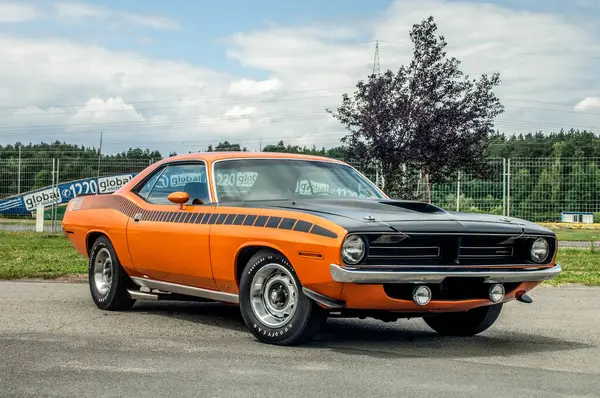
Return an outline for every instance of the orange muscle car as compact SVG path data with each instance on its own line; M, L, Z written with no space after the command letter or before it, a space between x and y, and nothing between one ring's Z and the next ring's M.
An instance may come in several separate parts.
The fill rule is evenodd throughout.
M238 305L247 327L260 341L282 345L295 344L311 338L328 317L371 317L387 321L421 316L432 329L443 335L473 335L488 329L498 317L503 303L513 300L532 302L526 292L562 272L556 261L557 242L554 232L528 221L498 216L449 212L427 203L393 200L347 163L322 157L268 153L224 153L193 154L168 158L150 166L113 194L79 197L69 201L62 227L76 249L89 259L89 286L94 303L103 310L126 310L137 300L181 300L218 301Z

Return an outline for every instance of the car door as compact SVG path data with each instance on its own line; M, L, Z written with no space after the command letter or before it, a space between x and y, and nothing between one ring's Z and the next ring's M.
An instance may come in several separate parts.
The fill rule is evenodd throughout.
M127 237L130 254L135 268L147 278L208 289L216 289L211 268L209 248L209 228L208 219L214 210L207 178L207 167L204 161L180 161L166 164L155 171L133 189L133 193L143 200L143 210L128 222ZM183 205L171 203L167 197L174 192L187 192L191 198Z

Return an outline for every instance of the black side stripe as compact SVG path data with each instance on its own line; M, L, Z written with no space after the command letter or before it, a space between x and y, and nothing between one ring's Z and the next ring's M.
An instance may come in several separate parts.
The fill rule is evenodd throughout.
M254 226L259 227L261 227L265 226L266 223L268 218L267 216L258 216L255 223L254 222Z
M116 210L132 219L137 214L141 214L140 222L158 222L175 223L198 224L213 224L260 227L308 233L329 238L338 238L337 234L321 226L305 221L292 218L284 218L277 216L269 216L249 214L223 213L193 213L178 211L159 211L147 210L140 207L133 202L119 195L111 195L106 197L106 201L96 202L90 201L84 204L82 209L107 208Z

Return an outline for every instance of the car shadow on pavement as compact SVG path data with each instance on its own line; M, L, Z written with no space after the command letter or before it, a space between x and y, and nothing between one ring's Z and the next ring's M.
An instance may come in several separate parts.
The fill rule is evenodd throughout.
M421 319L404 320L388 323L371 319L362 320L356 319L340 319L330 318L313 340L302 347L309 348L326 348L350 355L367 355L377 357L403 356L449 358L505 356L542 352L564 351L592 347L586 344L538 334L518 332L492 326L488 331L473 337L444 337L430 330ZM144 314L158 315L199 324L225 328L250 334L244 323L237 306L217 303L175 302L170 301L158 302L137 302L131 311Z
M327 348L351 355L366 355L376 357L417 357L440 358L486 357L519 355L541 352L552 352L588 348L594 346L543 335L509 331L505 329L499 330L490 329L477 336L469 337L445 337L431 331L421 319L401 320L394 323L387 323L376 321L366 322L365 320L329 319L309 346Z
M227 328L238 331L247 331L238 307L231 305L221 303L201 302L171 301L139 301L129 312L145 313L163 316L205 325L216 326Z

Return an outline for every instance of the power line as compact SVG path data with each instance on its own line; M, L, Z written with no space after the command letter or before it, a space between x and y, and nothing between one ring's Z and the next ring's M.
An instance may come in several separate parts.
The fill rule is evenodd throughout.
M126 101L126 104L140 104L159 103L172 102L197 100L198 101L204 100L227 99L231 99L251 97L260 97L268 95L280 95L321 91L329 91L353 88L356 86L338 86L340 87L319 88L315 89L295 90L291 90L279 92L268 92L255 94L241 95L212 96L202 97L191 97L171 99L155 100ZM89 104L72 104L70 105L35 105L39 108L62 108L85 107ZM12 107L0 107L0 110L18 110L32 106L30 105L22 105L24 106Z
M108 113L119 112L129 112L136 113L140 111L165 110L175 109L196 108L202 108L224 106L222 107L243 104L253 104L275 102L288 101L305 100L323 98L330 98L339 95L335 94L331 94L328 95L292 98L275 98L266 100L246 101L238 101L230 103L214 104L205 104L183 105L167 107L138 108L124 109L105 109L82 111L78 111L74 113L58 112L38 112L14 114L0 114L0 117L42 116L48 116L52 115L65 116L71 116L83 114ZM118 104L121 105L128 105L128 103Z
M306 110L301 112L294 112L286 114L264 114L237 119L199 122L197 118L189 119L172 120L167 122L126 122L107 124L100 126L105 133L136 133L191 128L202 128L207 129L225 126L235 126L241 123L253 122L255 124L269 123L270 124L290 122L304 122L331 118L320 110ZM527 120L506 119L494 122L494 128L513 129L568 129L573 128L599 131L600 127L595 126L563 125L556 123L552 123ZM66 126L57 126L30 132L14 130L5 131L1 136L9 136L14 134L41 135L51 134L56 135L68 135L73 136L83 133L88 133L95 126L81 125L69 128L68 131L64 131Z
M267 113L228 118L213 118L217 120L204 120L198 117L177 119L177 118L164 121L142 121L118 122L91 124L57 125L41 125L35 126L31 132L32 127L22 127L17 128L5 127L0 128L0 136L5 135L21 134L36 135L54 133L64 133L71 134L79 132L85 132L97 128L102 128L104 132L121 132L128 128L133 128L137 130L145 130L149 128L155 128L166 129L179 126L192 126L203 127L220 126L229 124L242 123L250 121L260 121L264 119L269 119L264 121L269 123L279 120L285 120L289 118L305 117L309 120L325 118L331 118L331 116L325 113L323 109L308 109L297 112L285 113Z
M73 113L63 112L35 112L15 114L0 114L0 118L5 117L40 116L71 116L85 114L125 112L156 111L165 110L195 108L222 107L237 105L267 103L285 101L292 101L311 100L315 99L337 97L339 94L331 94L327 95L290 98L277 98L248 101L237 101L229 103L196 104L192 105L183 105L164 107L138 108L124 109L109 109L103 108L96 110L77 111ZM549 111L587 115L600 115L600 113L571 110L553 109L521 106L517 105L510 105L509 108L514 108L544 111ZM538 103L569 107L574 107L574 104L564 103L558 103L543 101L511 99L513 100L501 100L501 102L523 102ZM600 109L600 105L577 105L583 107L596 108ZM131 103L117 104L120 105L127 105Z

